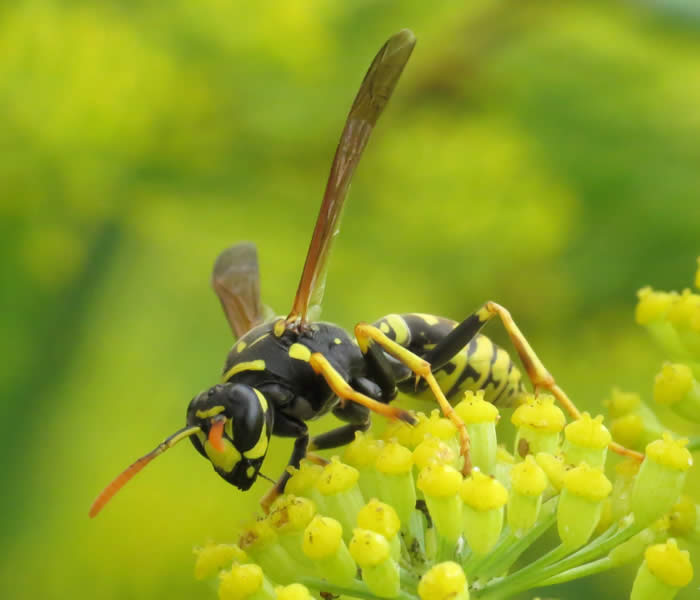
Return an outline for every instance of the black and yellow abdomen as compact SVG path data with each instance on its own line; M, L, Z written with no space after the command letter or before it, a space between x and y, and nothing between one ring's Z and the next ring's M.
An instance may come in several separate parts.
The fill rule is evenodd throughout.
M521 372L515 365L507 352L495 344L487 337L478 333L466 346L452 357L448 362L434 370L435 377L450 403L457 404L465 391L484 390L486 400L495 404L506 406L510 405L518 395L524 392ZM456 321L428 314L416 313L388 315L380 319L374 324L391 339L419 356L424 357L458 325ZM424 395L426 400L432 400L433 396L422 380L416 390L413 375L405 369L399 373L402 377L398 384L398 390L421 399ZM397 369L401 370L402 366L396 365Z

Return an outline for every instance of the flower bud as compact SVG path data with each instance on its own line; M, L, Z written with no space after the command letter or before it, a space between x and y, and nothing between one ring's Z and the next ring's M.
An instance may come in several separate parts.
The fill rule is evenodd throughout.
M599 415L593 420L588 412L584 412L579 419L568 424L565 428L565 441L563 447L563 453L567 463L573 465L585 462L591 466L602 468L605 463L608 445L612 439L610 433L603 424L603 416Z
M360 511L358 515L357 523L360 528L370 530L380 534L389 542L392 556L395 560L399 560L401 547L400 542L400 538L398 535L401 525L399 518L395 510L392 506L373 498Z
M685 479L686 472L692 465L692 457L686 446L687 440L673 440L669 434L665 433L662 440L657 440L648 445L646 451L646 458L642 464L632 492L631 507L638 524L643 525L650 523L670 510L680 495Z
M285 487L285 492L292 495L309 498L318 504L318 494L315 488L315 485L323 470L323 467L306 459L302 459L298 470L290 466L291 476Z
M523 458L529 453L547 452L553 454L558 453L560 434L566 423L563 412L554 403L554 399L551 395L543 394L538 397L530 396L527 401L516 409L511 418L512 423L518 427L518 431L515 443L515 455Z
M474 467L478 467L482 472L491 475L495 472L497 446L496 425L500 417L498 410L493 404L484 401L484 391L479 389L478 393L467 391L463 400L454 408L465 424L471 441L471 460Z
M362 569L362 578L372 593L378 596L390 598L396 596L400 591L400 572L398 564L391 556L389 542L381 535L372 531L356 528L353 533L349 548L351 555Z
M356 566L342 537L342 526L337 520L327 517L316 515L306 527L303 534L302 550L305 556L314 561L318 568L330 582L339 585L349 585L355 577L356 571Z
M536 462L532 455L528 455L524 461L514 466L511 471L511 489L508 501L507 520L509 527L516 536L520 536L529 530L536 522L541 508L542 494L547 486L548 482L545 472Z
M438 463L432 463L421 470L417 482L417 486L424 494L427 507L440 537L450 544L455 545L461 536L463 527L462 518L462 502L458 493L462 482L462 476L457 470L450 466Z
M375 464L377 457L383 446L383 442L376 440L370 435L366 435L361 432L356 432L354 441L349 444L345 449L343 457L343 461L347 464L357 469L359 473L359 479L358 483L364 498L371 498L378 495L378 491L377 476L375 468ZM410 429L410 426L400 420L394 423L400 423Z
M195 578L199 580L207 578L216 574L219 570L230 566L232 562L242 563L249 562L248 555L236 544L221 544L207 543L204 547L194 549L196 555L195 570Z
M410 447L414 448L425 439L426 435L439 439L447 443L449 443L456 439L457 430L455 425L448 419L444 417L439 409L433 409L429 416L419 415L418 422L412 429L412 442Z
M324 467L323 471L316 483L316 488L321 495L320 510L325 514L330 515L338 519L342 526L345 539L349 541L350 533L356 522L357 515L364 504L364 499L358 485L359 471L355 468L341 462L337 457L333 457L330 463Z
M313 600L313 597L309 591L304 585L298 583L294 583L287 586L279 586L275 588L276 600Z
M672 507L669 520L670 534L676 537L687 537L696 531L700 520L699 516L700 507L698 507L690 496L682 494L679 500Z
M700 422L700 385L693 376L692 369L683 363L666 363L655 379L654 388L654 399L657 403L667 405L679 415L696 423Z
M689 584L693 576L693 571L688 552L679 550L675 540L669 539L666 543L650 546L645 553L645 559L637 573L630 596L631 600L669 600L675 597L679 589Z
M678 299L678 294L674 292L666 292L654 291L649 286L638 291L638 302L635 312L635 319L637 323L645 327L656 343L668 354L673 357L685 356L686 352L678 333L668 319L668 314L671 307Z
M383 441L389 441L393 440L406 447L412 449L414 448L416 439L415 432L415 428L422 422L428 418L422 411L415 414L417 423L412 426L403 421L395 420L388 423L381 437Z
M403 527L406 526L415 507L416 495L412 471L413 463L413 456L409 449L393 441L386 444L377 457L376 466L379 491L378 497L395 508Z
M278 536L268 517L254 521L248 525L242 534L239 543L240 547L257 563L267 572L275 573L275 580L284 583L294 582L297 578L302 565L280 544Z
M547 453L538 453L535 457L537 463L543 470L547 476L549 482L554 490L558 492L561 490L564 484L564 478L566 471L566 466L562 455L554 455Z
M616 520L621 518L631 512L631 498L637 475L641 464L632 458L621 460L615 467L615 478L613 482L613 489L611 495L611 517Z
M443 441L428 434L421 443L417 445L413 452L413 460L414 464L417 468L418 472L432 462L437 462L457 468L460 457L459 452L454 449Z
M313 501L306 498L294 496L290 494L284 494L273 503L268 520L277 533L279 543L300 565L304 574L310 574L314 571L311 562L300 552L304 530L316 513L316 507Z
M681 293L670 306L667 315L668 321L672 324L678 335L684 348L693 355L700 355L700 295L694 293L688 289L684 289Z
M563 481L564 485L558 505L557 520L558 532L563 545L571 551L583 546L589 539L596 527L601 517L604 501L612 491L612 485L602 471L584 463L566 472Z
M271 584L266 579L260 566L256 564L249 564L239 565L235 564L231 570L221 574L218 593L219 600L275 600L275 594Z
M516 463L515 457L511 454L501 445L498 445L496 452L496 462L494 476L504 487L509 488L511 484L510 477L511 470Z
M504 506L508 500L508 493L505 487L496 479L483 474L475 468L469 478L464 480L460 488L460 494L463 501L463 532L466 539L473 552L478 555L483 555L490 551L497 542L501 532L503 523Z
M469 593L467 579L462 569L457 563L449 561L438 564L434 566L422 576L418 586L418 593L421 600L469 600Z
M604 402L612 418L611 425L612 437L621 444L630 448L642 448L648 443L661 436L663 432L663 427L654 413L641 399L639 394L625 392L613 387L611 397Z

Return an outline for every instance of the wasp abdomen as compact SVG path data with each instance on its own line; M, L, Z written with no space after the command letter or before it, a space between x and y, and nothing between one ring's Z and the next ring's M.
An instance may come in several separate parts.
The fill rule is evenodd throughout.
M467 344L448 361L434 370L435 377L446 396L452 403L458 403L465 391L484 390L486 400L495 404L510 405L515 397L524 392L521 372L515 365L507 352L495 344L488 337L477 333ZM450 319L428 314L416 313L386 315L374 324L391 339L423 358L454 330L458 323ZM433 398L424 381L421 381L416 389L412 375L406 372L397 385L403 393L421 398L424 394L427 401Z

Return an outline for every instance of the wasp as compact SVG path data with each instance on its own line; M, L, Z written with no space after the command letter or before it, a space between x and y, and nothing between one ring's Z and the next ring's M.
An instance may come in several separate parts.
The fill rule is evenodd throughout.
M458 428L465 475L470 471L469 438L464 424L453 409L451 401L467 390L484 390L487 401L508 405L525 390L521 373L507 353L479 332L495 316L501 320L536 391L543 388L552 392L575 419L580 413L549 374L505 308L489 301L461 322L422 313L388 315L371 324L361 322L354 328L354 337L336 324L314 321L325 287L328 259L352 176L371 134L394 89L414 47L415 36L405 29L386 41L370 65L352 105L337 148L292 308L288 315L265 321L265 310L261 302L256 246L246 241L221 252L213 267L212 283L236 340L227 357L221 382L194 397L187 408L186 425L127 468L102 491L89 511L94 517L124 484L161 453L187 438L223 479L240 489L248 490L260 474L272 435L295 439L288 465L295 468L310 451L340 447L354 440L356 432L369 429L371 412L414 424L413 414L391 403L400 391L408 394L433 396L443 412ZM310 439L306 422L331 412L346 424ZM261 502L265 508L283 491L290 472L287 468Z

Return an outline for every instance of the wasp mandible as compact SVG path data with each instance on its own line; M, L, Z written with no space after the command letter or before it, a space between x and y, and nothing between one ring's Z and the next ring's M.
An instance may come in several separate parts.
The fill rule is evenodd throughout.
M449 402L467 390L485 389L487 401L507 404L524 391L521 374L507 353L478 332L495 316L501 320L536 391L543 388L551 391L573 418L578 418L579 412L549 374L505 308L489 301L460 323L441 317L421 313L387 315L373 324L359 323L354 330L354 338L338 325L313 321L311 316L320 305L325 285L327 263L351 179L374 127L384 109L415 46L415 36L404 29L386 41L371 64L351 108L337 148L296 295L289 316L265 321L260 295L257 252L253 243L241 243L222 252L214 264L212 281L236 340L226 360L221 382L195 396L187 408L186 425L127 468L102 491L89 511L94 517L124 484L161 453L187 437L221 477L241 490L248 490L259 475L272 435L295 438L289 466L297 467L309 451L334 448L350 443L357 432L369 429L371 412L414 424L412 413L391 404L398 392L432 395L447 418L451 419L459 431L464 474L471 470L468 432ZM306 422L330 412L347 424L310 439ZM290 474L286 469L262 501L266 507L282 492Z

